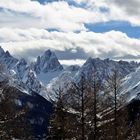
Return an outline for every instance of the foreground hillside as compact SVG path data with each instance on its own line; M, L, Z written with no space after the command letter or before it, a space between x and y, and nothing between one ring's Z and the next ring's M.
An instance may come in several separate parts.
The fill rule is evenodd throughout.
M29 95L26 93L22 92L18 89L15 87L10 86L9 84L2 81L0 84L0 133L0 139L6 140L12 140L13 138L18 139L26 139L28 140L41 139L47 135L48 129L48 124L50 116L52 113L52 104L45 99L37 93L33 92Z

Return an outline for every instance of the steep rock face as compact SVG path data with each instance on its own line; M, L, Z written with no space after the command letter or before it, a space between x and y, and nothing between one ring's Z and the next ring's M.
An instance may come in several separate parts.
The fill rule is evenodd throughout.
M41 84L41 83L36 76L35 72L29 69L28 69L24 75L23 79L22 80L23 84L24 82L25 84L29 89L30 91L30 89L38 93L40 93L42 85Z
M0 62L8 69L10 69L15 66L18 61L18 59L17 59L12 56L11 55L7 50L6 53L3 49L3 48L0 47Z
M1 57L4 53L5 55L5 53L2 47L0 45L0 55Z
M70 71L74 71L73 72L75 71L76 73L80 68L80 66L76 65L72 65L68 67L67 66L66 70Z
M117 69L123 77L129 74L130 73L135 71L138 66L140 66L140 64L133 62L129 62L131 63L124 61L114 61L109 59L105 59L103 60L98 58L92 59L94 58L89 58L84 64L79 71L77 75L77 76L81 74L82 73L84 73L87 78L89 79L94 76L93 75L94 72L98 72L100 79L103 81L111 74L114 69Z
M63 68L61 64L59 63L58 59L55 54L56 53L49 51L51 50L47 50L42 56L38 56L37 59L38 60L34 63L33 63L31 67L32 67L34 71L38 74L42 73L40 72L46 73L50 71L59 71L57 70L61 71Z
M23 80L26 85L34 91L38 92L41 95L49 100L50 100L50 96L49 98L46 94L47 91L46 86L52 79L56 77L63 71L63 67L62 66L59 62L57 57L56 57L55 53L50 51L51 50L46 50L43 55L37 57L37 61L30 64L29 69L24 76Z
M15 66L14 69L19 79L22 79L24 75L29 68L29 67L25 59L23 58L19 60Z
M28 64L24 58L22 58L19 60L10 55L11 54L7 51L5 52L1 47L0 49L0 61L6 68L8 72L9 70L9 75L12 79L10 83L16 87L17 86L20 90L20 88L25 89L30 93L30 91L35 91L47 98L46 93L46 87L45 87L48 82L55 77L56 77L60 74L63 69L62 65L59 62L54 52L52 52L49 50L45 51L45 52L42 56L38 56L37 61L30 64Z

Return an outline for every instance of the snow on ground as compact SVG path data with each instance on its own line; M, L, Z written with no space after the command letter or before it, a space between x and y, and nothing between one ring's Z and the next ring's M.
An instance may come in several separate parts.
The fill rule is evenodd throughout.
M122 92L121 90L121 94L127 94L127 102L128 102L137 97L137 96L140 92L140 66L135 72L131 73L124 78L122 88L123 86Z
M37 75L37 77L43 84L47 85L51 80L59 75L62 71L57 71L51 72L52 71L45 73L41 73Z

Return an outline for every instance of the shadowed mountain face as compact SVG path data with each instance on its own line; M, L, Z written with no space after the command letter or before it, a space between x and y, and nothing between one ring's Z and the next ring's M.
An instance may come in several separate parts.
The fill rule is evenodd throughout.
M6 97L7 95L10 99L8 100L13 100L16 106L16 107L14 110L14 112L24 109L28 108L28 111L24 119L25 121L26 119L26 123L25 128L26 126L28 131L30 125L31 128L31 132L29 132L38 139L42 139L43 137L43 136L47 135L47 129L50 116L52 113L52 104L45 99L41 96L37 94L34 92L31 93L31 95L29 95L25 93L20 91L14 87L8 86L9 85L4 85L1 89L2 93L1 94ZM12 129L13 126L9 126L9 129ZM10 93L10 97L9 95Z
M29 113L27 117L28 121L28 123L30 123L33 129L34 134L37 136L41 136L41 137L45 134L47 134L48 124L50 116L52 113L52 104L45 99L41 96L34 92L33 91L32 96L28 96L26 93L26 95L22 95L19 99L23 104L24 107L26 105L30 107Z
M140 100L134 99L127 105L127 107L129 114L129 122L132 122L133 125L140 116Z

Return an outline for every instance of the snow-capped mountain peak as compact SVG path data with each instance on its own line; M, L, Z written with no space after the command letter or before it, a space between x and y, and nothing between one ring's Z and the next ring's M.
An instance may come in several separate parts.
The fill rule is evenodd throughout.
M0 49L0 62L8 69L10 69L15 66L18 61L19 60L15 58L8 52L10 51L6 51L6 53L1 46Z
M10 51L6 51L5 54L7 57L12 57L10 53L8 52Z
M55 71L62 70L63 68L63 66L59 63L58 59L55 54L55 53L49 50L47 50L47 52L46 50L42 56L38 56L37 59L37 61L36 62L32 64L33 69L35 70L37 74L40 74L41 72L46 73L50 71Z
M0 56L1 56L5 53L2 47L0 45Z
M134 87L130 89L136 89L136 88L138 84L138 88L140 83L138 77L139 72L140 74L140 68L138 69L137 69L136 73L132 73L140 65L139 63L131 62L119 61L115 61L108 59L92 58L91 57L85 62L83 66L80 67L76 65L72 65L68 67L65 70L63 67L60 63L55 53L50 50L45 51L42 55L38 56L35 62L28 64L24 58L22 58L19 60L15 58L7 51L5 52L0 46L0 62L6 66L6 68L13 77L13 79L15 86L19 87L20 86L28 91L29 90L36 91L43 96L47 98L48 96L45 94L49 94L49 99L54 96L47 93L51 91L49 90L53 87L57 87L61 86L65 88L66 88L67 83L73 81L77 82L80 77L81 73L85 73L84 74L87 78L91 78L93 77L93 73L96 69L103 84L105 80L115 67L117 68L117 69L122 75L124 78L127 74L129 76L125 78L126 82L124 84L128 87ZM132 84L135 79L134 86ZM129 82L129 79L131 79L131 82ZM137 77L133 79L132 77Z
M134 72L139 65L140 67L140 64L123 61L114 61L109 59L105 59L103 60L99 58L91 58L91 57L88 59L87 60L82 67L81 66L80 72L84 73L87 77L92 75L89 75L95 71L98 71L100 75L101 79L102 77L103 79L108 77L112 71L112 70L116 69L120 72L122 76L125 76L132 72Z

